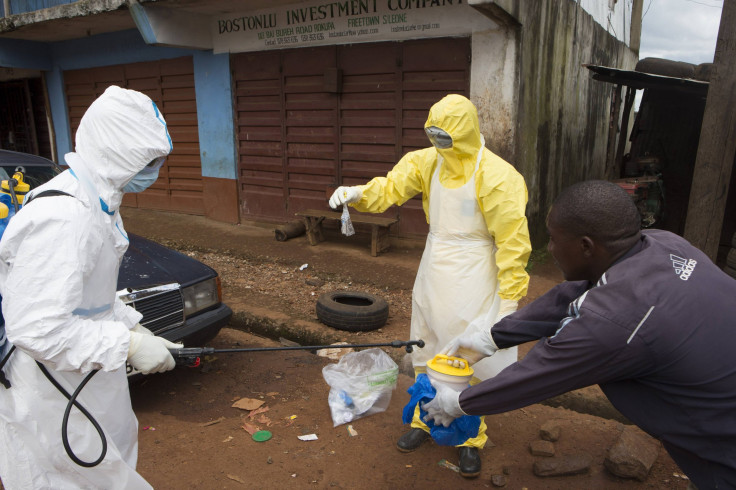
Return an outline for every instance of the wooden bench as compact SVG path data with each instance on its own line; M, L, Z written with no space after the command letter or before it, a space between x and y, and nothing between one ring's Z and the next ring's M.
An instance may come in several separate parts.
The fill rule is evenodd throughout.
M352 224L361 224L370 225L371 229L371 254L374 258L381 252L387 251L390 245L389 236L389 230L390 226L398 222L398 219L378 216L366 215L358 215L352 212L351 217ZM322 223L325 219L340 221L342 213L339 212L310 209L295 213L295 215L301 217L305 221L306 232L310 245L316 245L324 240L322 229Z

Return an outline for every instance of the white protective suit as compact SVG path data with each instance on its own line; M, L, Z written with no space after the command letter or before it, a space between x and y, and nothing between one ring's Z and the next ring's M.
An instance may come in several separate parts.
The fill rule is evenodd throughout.
M0 290L7 337L16 347L4 370L13 387L0 390L0 476L6 489L142 489L151 487L137 472L137 421L131 405L125 367L131 330L142 316L116 298L118 269L129 242L118 211L123 195L122 188L153 159L170 153L172 146L165 122L154 103L144 94L111 86L87 109L76 135L76 152L64 156L71 168L29 194L30 202L12 219L0 242ZM44 376L34 360L42 362L58 382L71 394L89 371L99 369L77 399L101 425L108 443L106 458L97 466L89 469L76 465L66 454L61 441L61 423L67 400ZM69 443L75 454L84 461L93 461L100 455L101 441L93 427L76 408L69 420ZM42 197L33 200L32 196L51 188L73 195Z

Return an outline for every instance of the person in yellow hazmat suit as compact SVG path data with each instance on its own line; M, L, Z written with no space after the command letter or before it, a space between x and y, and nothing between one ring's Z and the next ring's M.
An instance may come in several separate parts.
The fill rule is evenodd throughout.
M526 294L529 278L525 269L531 249L525 212L527 191L523 177L508 163L487 149L479 128L477 109L469 99L452 93L433 105L425 125L425 131L433 146L406 154L385 177L377 177L364 185L339 187L328 201L333 210L348 204L360 212L381 213L393 205L401 205L420 192L430 229L414 285L412 301L411 338L425 340L425 348L413 351L412 361L416 375L426 371L426 362L461 334L467 335L478 329L487 329L506 315L516 311L519 299ZM478 451L487 441L485 422L481 421L479 434L459 446L460 473L465 477L476 477L480 472L481 463ZM478 380L493 376L517 360L516 348L502 351L473 365ZM429 428L420 420L418 406L410 430L398 440L397 447L402 452L413 451L429 438Z

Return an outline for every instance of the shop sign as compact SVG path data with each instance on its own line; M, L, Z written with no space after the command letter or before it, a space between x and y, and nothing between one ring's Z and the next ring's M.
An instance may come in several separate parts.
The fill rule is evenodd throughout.
M485 30L497 27L494 23L462 0L349 0L329 2L318 0L296 3L244 13L219 15L213 18L212 34L215 53L257 51L322 45L385 41L437 37L468 35L477 30Z

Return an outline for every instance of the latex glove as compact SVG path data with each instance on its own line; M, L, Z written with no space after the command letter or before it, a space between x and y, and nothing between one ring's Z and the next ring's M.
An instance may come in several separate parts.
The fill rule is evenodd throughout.
M154 335L150 330L145 327L144 327L139 323L137 323L130 331L135 332L143 334L152 336Z
M445 427L449 427L453 420L467 414L460 408L459 401L459 392L440 383L436 384L432 383L436 390L435 398L427 403L425 403L420 407L428 413L424 418L424 422L433 421L435 425L442 425Z
M518 308L518 301L514 300L502 299L500 301L499 311L494 321L494 325L502 319L512 313L516 312Z
M130 343L127 358L132 367L144 374L156 373L168 371L175 367L175 361L168 349L183 348L183 344L177 344L169 341L163 338L130 330Z
M467 360L471 365L476 363L482 359L494 355L498 348L492 338L490 330L492 325L484 324L483 320L477 320L468 325L464 332L451 340L439 353L449 356L457 356Z
M339 186L329 199L329 204L332 209L337 209L339 206L360 201L363 194L361 188L358 186Z

